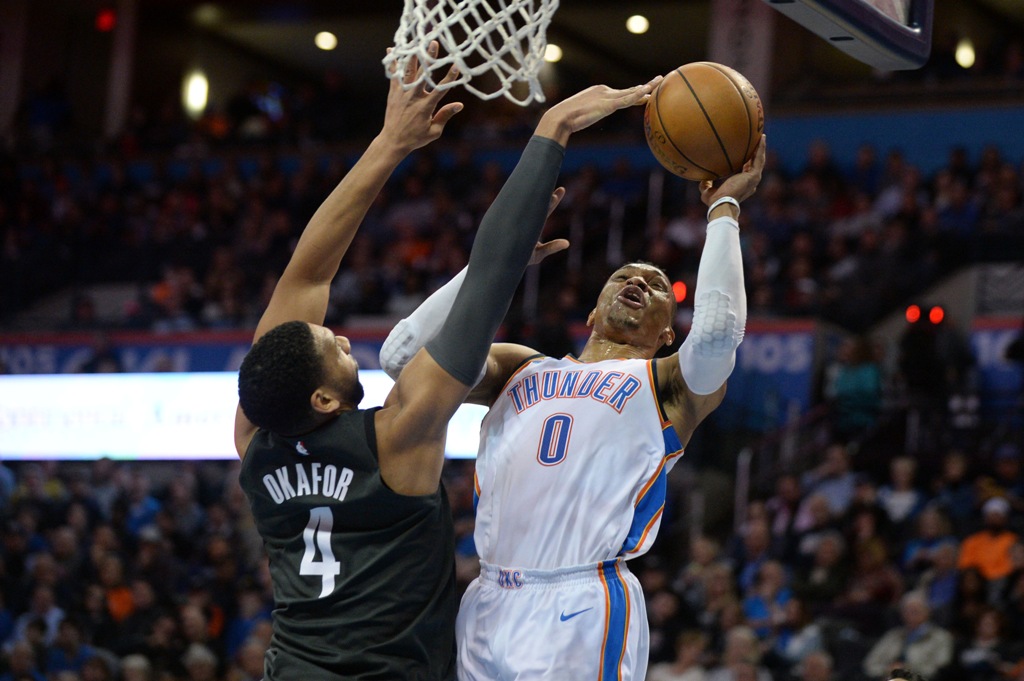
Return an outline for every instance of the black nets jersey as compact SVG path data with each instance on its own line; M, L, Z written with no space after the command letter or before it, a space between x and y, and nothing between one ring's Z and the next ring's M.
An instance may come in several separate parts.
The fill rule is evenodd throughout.
M274 590L273 638L265 660L266 681L311 681L315 679L408 680L446 680L455 678L454 624L457 609L454 567L454 532L449 504L443 486L430 496L404 496L389 490L379 474L373 409L347 412L316 430L296 438L286 438L261 429L255 434L242 463L240 479L268 554Z

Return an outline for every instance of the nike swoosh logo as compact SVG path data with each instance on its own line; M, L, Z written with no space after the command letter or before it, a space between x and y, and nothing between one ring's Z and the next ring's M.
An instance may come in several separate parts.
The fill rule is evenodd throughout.
M575 617L592 609L592 607L586 609L575 612L568 615L565 614L564 611L560 614L560 621L567 621Z

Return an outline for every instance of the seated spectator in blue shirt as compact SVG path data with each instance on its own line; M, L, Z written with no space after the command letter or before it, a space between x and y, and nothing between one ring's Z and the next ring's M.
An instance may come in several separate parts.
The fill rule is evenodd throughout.
M783 669L789 671L791 675L797 673L802 662L811 654L825 651L824 633L821 626L811 618L800 599L792 598L785 605L785 619L777 629L772 655L780 664Z
M932 612L932 619L941 626L950 627L953 623L958 587L960 579L957 567L959 544L955 539L946 539L931 550L931 567L922 574L915 587L925 594Z
M809 496L815 494L820 494L827 498L833 515L838 516L844 514L853 500L855 483L855 476L850 469L849 456L844 445L835 442L827 447L823 463L804 475L802 483Z
M140 471L135 471L132 475L126 499L124 499L126 515L125 521L127 530L133 537L137 537L143 527L154 524L157 514L161 507L160 502L151 495L149 489L150 483L149 478Z
M948 520L939 506L931 504L925 507L917 517L916 532L907 543L903 553L902 561L902 568L906 572L919 574L933 565L934 561L933 553L936 548L943 544L954 540Z
M753 587L748 593L743 603L744 616L759 638L764 641L773 635L777 627L784 619L784 608L792 595L787 583L788 579L783 565L776 560L769 560L762 563Z
M756 519L748 522L744 532L733 552L732 559L737 580L741 590L745 592L752 587L756 576L762 564L766 561L775 557L772 545L772 537L769 523L764 519Z
M973 518L976 506L976 494L968 469L968 458L963 452L955 450L947 453L943 458L941 475L936 482L934 489L934 501L942 506L948 514L958 534L962 534L968 527Z
M47 650L46 672L51 675L63 671L81 672L85 662L96 654L94 649L83 642L83 634L80 623L73 617L65 617L58 626L58 632L53 645Z

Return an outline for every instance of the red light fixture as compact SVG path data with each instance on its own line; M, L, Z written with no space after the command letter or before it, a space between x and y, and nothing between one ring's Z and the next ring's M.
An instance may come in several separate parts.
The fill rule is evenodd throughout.
M912 324L918 322L921 317L921 308L917 305L911 305L906 308L905 317L907 322Z
M677 281L672 284L672 289L677 303L681 303L685 300L687 293L687 288L685 284L681 281Z
M102 8L96 13L95 24L96 30L103 32L109 32L113 30L116 25L117 19L116 12L111 8Z
M944 309L940 306L933 306L929 312L929 320L932 324L936 325L942 322L944 318Z

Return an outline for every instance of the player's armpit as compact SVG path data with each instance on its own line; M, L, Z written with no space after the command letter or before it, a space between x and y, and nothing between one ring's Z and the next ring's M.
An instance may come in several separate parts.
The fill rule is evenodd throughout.
M421 349L403 370L380 410L375 415L376 436L380 471L384 482L395 492L407 495L423 495L435 492L439 483L443 462L448 422L469 394L469 387L457 380L437 364L428 351Z
M710 394L704 395L694 393L685 382L677 355L656 359L659 392L662 396L662 405L677 434L683 447L685 447L696 428L723 401L726 391L726 385L722 384L720 388Z

